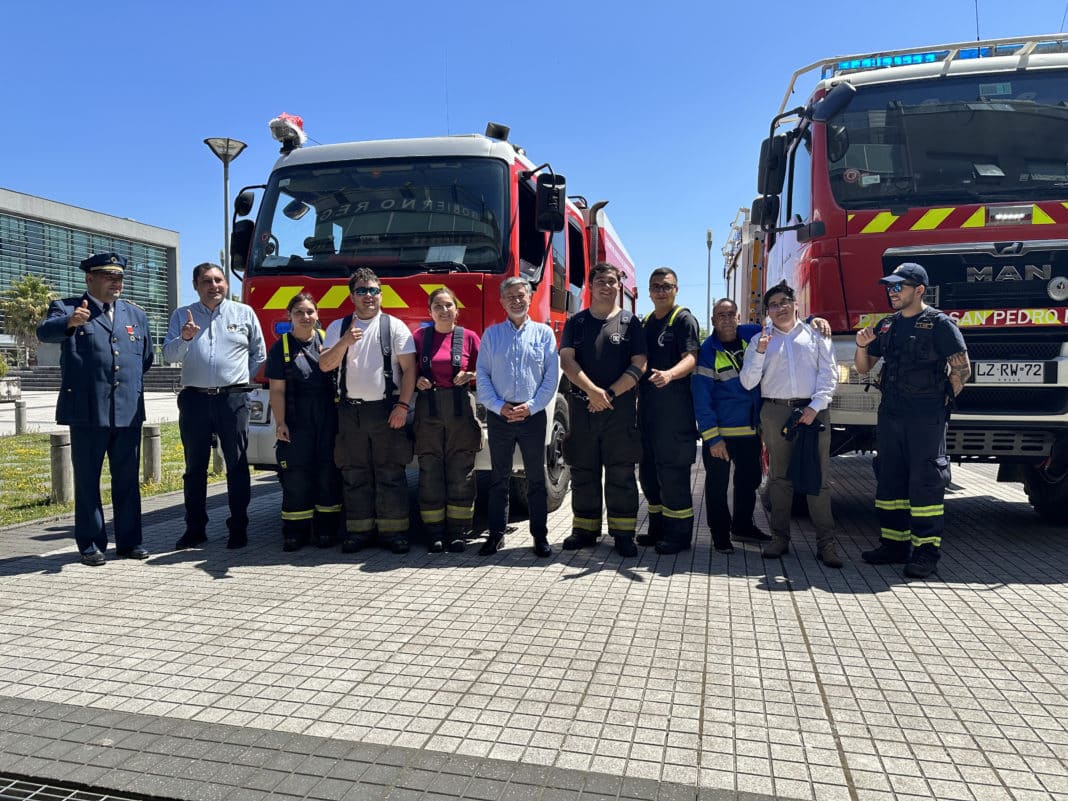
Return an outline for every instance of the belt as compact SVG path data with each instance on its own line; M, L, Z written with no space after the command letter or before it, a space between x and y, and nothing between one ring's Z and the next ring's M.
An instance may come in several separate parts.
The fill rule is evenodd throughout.
M789 399L769 398L765 398L762 400L773 404L794 407L803 407L808 406L811 402L811 398L795 398Z
M247 385L241 384L239 385L233 385L222 387L197 387L187 386L182 389L209 395L240 393L252 391L255 387Z
M370 405L383 403L387 402L386 399L368 400L349 398L341 398L343 404L353 407L365 405Z

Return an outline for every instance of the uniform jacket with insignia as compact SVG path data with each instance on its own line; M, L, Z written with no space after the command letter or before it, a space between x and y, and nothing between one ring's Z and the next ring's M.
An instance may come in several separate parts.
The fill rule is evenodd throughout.
M749 391L742 386L739 377L741 363L734 364L714 333L702 343L692 383L694 406L700 436L705 445L714 445L724 437L752 436L756 434L761 400L759 387ZM748 348L750 339L761 331L761 326L756 324L743 324L738 327L737 337L740 345Z
M47 318L37 328L38 339L43 342L60 343L62 383L56 411L56 423L73 426L122 427L141 425L145 420L143 375L153 364L154 356L145 312L139 306L119 298L114 304L112 322L88 294L78 297L52 301ZM83 326L69 328L66 321L83 300L88 300L90 317Z

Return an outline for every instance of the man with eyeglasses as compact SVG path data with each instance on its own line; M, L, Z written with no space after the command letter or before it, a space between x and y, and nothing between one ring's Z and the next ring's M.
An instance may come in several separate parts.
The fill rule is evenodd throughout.
M182 362L181 381L183 388L178 397L179 425L185 458L184 491L185 531L175 544L176 550L198 547L207 541L207 476L212 436L217 436L226 464L229 515L227 548L236 549L247 546L248 509L251 495L250 476L247 458L250 381L266 359L266 348L259 321L252 307L229 298L229 285L221 266L206 261L193 268L193 283L200 301L175 310L170 319L163 354L168 363Z
M350 276L349 287L355 313L333 321L327 328L318 366L326 373L338 368L339 426L333 457L342 475L346 528L341 551L352 554L376 542L396 554L409 552L409 500L405 469L413 455L413 444L405 429L418 375L416 350L412 334L403 322L381 311L381 285L378 276L369 268L359 268Z
M608 529L620 557L636 557L635 535L638 500L635 467L642 457L641 435L638 426L635 390L646 368L646 344L639 318L620 307L622 285L620 269L608 263L599 263L590 270L591 305L568 320L561 336L560 358L563 371L571 383L570 432L564 446L564 456L571 468L573 521L571 534L562 542L563 549L574 550L595 545L600 539L603 511L606 506Z
M817 535L817 556L827 567L841 568L843 564L836 547L829 484L830 436L829 406L837 383L837 367L830 341L797 317L795 290L783 281L767 290L763 299L770 321L763 331L752 339L746 351L740 377L742 386L748 389L759 387L763 401L760 416L764 442L770 458L768 488L771 504L770 526L772 540L761 549L764 558L778 558L789 552L791 511L796 480L808 485L813 494L806 494L809 513ZM811 459L792 464L795 450L800 448L799 456L811 455Z
M750 339L760 333L761 326L757 324L741 324L738 306L733 300L724 297L713 306L712 315L713 332L702 344L693 383L694 408L702 445L706 515L715 551L724 554L734 553L732 540L766 543L771 537L758 529L753 520L757 491L761 482L761 442L758 429L761 400L759 388L747 389L741 385L740 372ZM732 461L734 465L733 516L727 501Z
M108 542L100 493L100 479L105 453L110 465L116 555L120 558L145 559L150 555L142 546L141 501L138 476L142 427L145 417L143 376L154 360L146 313L138 306L122 299L126 259L116 253L94 254L80 263L88 290L80 296L52 301L46 319L37 327L38 340L61 345L61 386L56 411L56 422L70 427L71 458L75 483L75 539L84 565L103 566Z
M951 474L945 446L949 409L972 372L963 337L953 319L922 301L929 282L927 271L917 263L903 263L880 281L886 288L890 305L896 311L877 325L857 331L854 364L859 373L868 374L881 357L884 362L879 381L882 397L879 408L876 433L877 469L876 507L880 525L880 540L877 548L862 553L863 560L872 564L906 563L904 571L908 577L925 578L936 572L944 526L944 491Z
M526 278L514 276L503 280L500 289L500 301L508 319L485 330L476 366L476 389L478 401L487 409L487 431L491 460L491 475L488 499L488 537L478 553L484 556L494 555L501 548L508 519L510 483L515 449L519 447L526 479L528 515L534 555L545 559L553 554L548 539L548 503L545 473L547 410L554 404L559 377L559 360L554 333L548 325L530 319L531 287Z
M645 319L643 325L647 349L648 370L639 387L642 445L642 457L639 467L639 481L647 502L649 524L647 533L637 536L637 543L644 546L653 545L659 554L674 554L691 548L694 520L690 477L691 467L696 457L696 428L690 378L700 346L700 330L696 318L686 309L677 305L678 279L675 271L667 267L660 267L651 272L648 289L655 308Z

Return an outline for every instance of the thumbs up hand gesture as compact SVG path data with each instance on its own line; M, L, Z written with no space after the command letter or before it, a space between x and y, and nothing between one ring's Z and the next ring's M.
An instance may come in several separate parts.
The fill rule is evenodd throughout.
M83 325L90 319L90 311L88 301L83 299L80 305L72 313L68 319L68 327L78 327Z
M192 340L200 330L200 328L195 322L191 310L187 308L187 320L181 329L181 336L183 340L188 341Z

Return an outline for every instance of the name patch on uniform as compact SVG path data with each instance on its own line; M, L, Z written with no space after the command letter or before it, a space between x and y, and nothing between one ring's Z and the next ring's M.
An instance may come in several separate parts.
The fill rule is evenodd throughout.
M916 329L933 329L933 322L929 321L918 321L914 324Z

